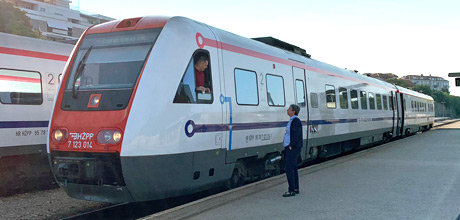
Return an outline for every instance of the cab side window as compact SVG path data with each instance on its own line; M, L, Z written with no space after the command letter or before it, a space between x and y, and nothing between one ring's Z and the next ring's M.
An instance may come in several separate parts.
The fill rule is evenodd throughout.
M172 103L190 103L211 104L213 101L213 93L211 73L211 64L210 57L208 51L204 50L197 50L193 55L177 88L175 97Z

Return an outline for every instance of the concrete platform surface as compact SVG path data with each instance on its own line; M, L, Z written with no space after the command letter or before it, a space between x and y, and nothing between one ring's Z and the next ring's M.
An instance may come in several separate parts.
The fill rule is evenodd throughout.
M460 213L460 121L445 126L441 126L430 131L399 140L299 170L300 186L301 193L295 197L283 198L282 194L287 190L287 183L285 175L278 176L215 195L143 218L148 219L268 219L394 219L456 219Z

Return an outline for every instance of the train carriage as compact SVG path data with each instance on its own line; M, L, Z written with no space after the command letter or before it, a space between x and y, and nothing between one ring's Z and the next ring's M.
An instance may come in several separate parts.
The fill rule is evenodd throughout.
M68 56L73 49L73 45L47 41L3 33L0 34L0 110L2 113L0 117L0 136L2 140L0 143L0 157L15 155L36 154L40 152L46 153L46 145L47 129L55 94L59 83L59 78L61 74Z
M0 153L0 195L9 195L15 192L28 190L41 183L47 188L51 186L52 178L46 158L46 142L48 135L48 125L55 96L59 83L62 71L69 55L75 45L48 41L4 33L0 33Z
M398 89L393 85L373 79L314 60L302 49L275 39L249 39L182 17L143 17L109 22L89 28L82 37L70 59L63 82L58 94L49 128L48 151L54 175L62 188L72 197L99 201L118 202L151 200L189 194L222 183L234 188L246 181L275 175L282 170L282 142L287 119L286 108L294 102L302 108L299 115L303 125L304 145L299 164L322 157L328 157L397 137L398 124L405 116L399 113L397 97ZM209 63L204 72L204 83L211 92L199 91L194 64L204 55Z

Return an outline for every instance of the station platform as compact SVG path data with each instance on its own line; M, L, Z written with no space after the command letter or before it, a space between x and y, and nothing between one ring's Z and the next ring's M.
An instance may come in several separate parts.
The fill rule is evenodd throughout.
M288 187L285 175L281 175L208 197L143 218L144 219L253 219L394 219L456 219L460 213L460 142L460 121L456 120L449 121L445 120L443 124L438 124L432 130L355 153L299 170L300 194L287 198L281 197Z

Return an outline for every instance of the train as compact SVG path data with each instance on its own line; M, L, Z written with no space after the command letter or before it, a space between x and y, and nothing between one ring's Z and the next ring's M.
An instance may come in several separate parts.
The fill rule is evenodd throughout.
M237 187L246 182L279 174L283 169L283 138L288 117L285 111L291 103L302 107L298 116L302 121L304 142L298 165L330 157L430 129L434 122L433 99L429 96L327 64L313 59L304 49L271 37L250 39L183 17L146 16L113 21L88 28L79 41L70 57L56 98L50 123L47 150L53 174L60 187L72 198L117 203L155 200L186 195L217 186ZM197 66L204 56L208 68L200 71ZM204 85L206 90L199 89Z
M38 177L41 175L36 167L43 164L42 171L47 173L52 178L49 168L46 151L46 142L48 135L48 123L51 116L51 111L59 82L63 70L69 55L73 49L74 45L26 37L5 33L0 33L0 149L0 180L0 195L11 185L21 189L24 182L18 181L19 175L24 179L34 175Z

